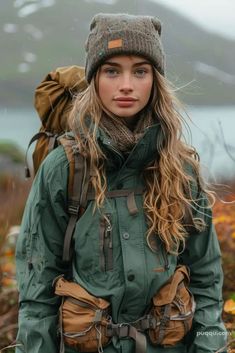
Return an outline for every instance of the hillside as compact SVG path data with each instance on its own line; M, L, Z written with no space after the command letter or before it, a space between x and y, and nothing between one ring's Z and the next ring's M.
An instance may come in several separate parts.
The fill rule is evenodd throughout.
M19 17L19 8L12 6L17 2L9 1L4 1L1 5L0 21L2 25L0 38L1 52L0 91L0 106L6 107L31 105L33 100L33 90L49 71L59 66L74 64L84 65L84 43L88 32L90 19L96 12L124 12L155 15L160 18L163 24L162 36L167 58L167 77L174 82L177 87L187 85L182 91L181 96L187 104L234 104L235 76L235 68L233 60L235 56L235 41L228 40L205 31L188 20L172 11L148 0L142 1L140 5L131 0L121 0L113 1L114 5L110 5L101 1L97 2L81 0L54 0L55 5L42 8L26 17Z

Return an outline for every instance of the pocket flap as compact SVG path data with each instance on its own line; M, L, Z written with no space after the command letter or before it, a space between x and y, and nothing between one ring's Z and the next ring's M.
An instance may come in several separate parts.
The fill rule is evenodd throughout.
M155 306L160 306L165 305L171 303L176 295L177 289L179 284L180 284L183 280L187 286L189 283L189 272L186 266L179 266L174 273L168 280L159 290L154 296L153 298L153 302Z
M55 288L55 294L61 296L72 297L88 304L95 307L103 310L109 307L110 303L102 298L98 298L94 296L89 293L83 288L78 284L74 282L70 282L66 280L62 277L61 277L56 281Z

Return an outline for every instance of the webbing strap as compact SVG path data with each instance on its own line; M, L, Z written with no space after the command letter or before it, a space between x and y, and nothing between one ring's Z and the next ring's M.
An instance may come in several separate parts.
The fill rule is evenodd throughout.
M79 217L75 214L71 214L69 220L67 227L66 232L64 239L63 254L63 261L69 262L71 257L71 251L70 246L72 239L74 229L77 221L77 217Z
M138 331L137 330L137 329L132 326L130 326L129 335L131 338L135 340L136 344L135 351L137 353L145 353L147 348L146 336L142 333Z
M59 319L59 323L60 339L60 348L59 352L61 353L65 353L65 348L63 334L63 324L62 317L63 319L62 310L64 301L64 297L63 296L62 300L59 311L60 311Z
M169 304L168 303L165 307L163 317L160 322L159 331L159 335L157 340L157 344L161 344L162 341L164 337L166 327L169 323L170 318L169 314L170 316L171 305Z
M84 175L86 172L85 166L85 162L84 158L81 154L75 153L74 156L74 170L73 189L71 199L72 202L76 202L80 203L81 196L82 192L82 188Z
M134 341L135 339L135 353L144 353L146 352L147 344L146 337L143 333L138 331L135 327L130 324L110 324L107 326L107 330L106 334L108 337L112 336L116 336L121 338L124 337L131 337Z
M48 137L52 137L54 134L50 132L44 131L40 131L33 136L29 142L25 155L25 176L26 178L30 178L30 176L31 176L29 167L28 162L28 152L30 147L32 143L39 139L41 137L45 135Z
M87 204L87 196L89 184L90 174L90 170L89 161L86 159L84 159L84 176L82 186L80 202L80 206L84 209L86 208Z
M69 201L68 211L70 215L70 217L66 231L64 240L63 257L63 261L70 261L71 257L71 243L74 230L79 215L80 205L80 201L82 190L83 179L85 170L84 169L84 157L76 153L74 156L74 173L72 189L72 193L71 197Z

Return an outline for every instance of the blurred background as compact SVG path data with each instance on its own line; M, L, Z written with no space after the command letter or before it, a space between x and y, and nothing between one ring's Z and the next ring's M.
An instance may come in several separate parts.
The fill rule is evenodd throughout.
M185 104L186 111L191 118L188 122L191 129L191 135L187 134L188 142L197 148L201 159L205 176L214 182L222 184L218 189L219 197L214 209L215 222L222 250L225 275L224 295L227 306L224 313L228 329L233 332L235 308L234 262L235 252L235 208L234 204L235 174L235 28L234 14L235 4L232 0L67 0L1 0L0 27L1 66L0 71L0 256L0 348L13 341L17 327L17 294L14 273L14 248L25 203L31 183L23 178L25 152L30 139L39 129L40 121L34 108L34 91L36 87L50 71L61 66L84 65L85 54L84 45L89 29L89 24L93 15L99 12L127 12L132 14L155 15L162 21L162 39L166 54L167 68L167 77L175 86L179 97Z

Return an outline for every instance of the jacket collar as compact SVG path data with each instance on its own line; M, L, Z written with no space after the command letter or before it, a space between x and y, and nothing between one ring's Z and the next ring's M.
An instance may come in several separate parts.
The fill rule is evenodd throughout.
M101 148L105 154L107 158L107 169L119 169L125 167L133 169L141 169L158 156L157 146L162 138L162 132L161 128L160 123L156 123L146 129L143 135L131 151L126 159L122 153L115 148L112 140L107 136L101 128L98 129L97 134L97 140Z

